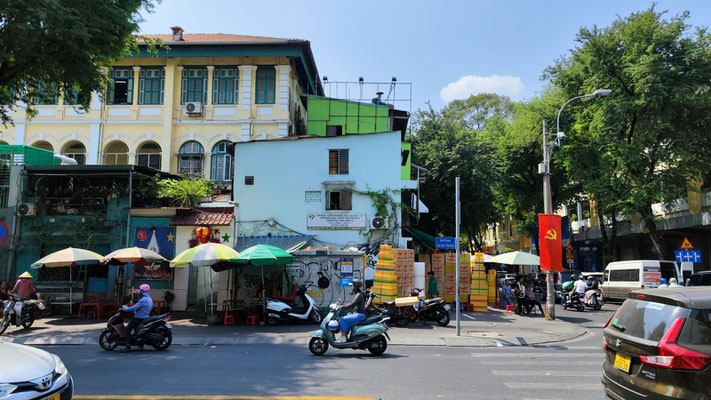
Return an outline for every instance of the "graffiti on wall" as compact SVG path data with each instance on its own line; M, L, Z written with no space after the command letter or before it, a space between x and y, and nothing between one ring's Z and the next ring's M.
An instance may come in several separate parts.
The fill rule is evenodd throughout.
M341 277L341 256L333 256L319 257L315 256L313 257L298 257L290 264L286 266L286 271L296 285L306 285L308 295L315 301L317 306L321 307L325 307L338 301L350 301L352 297L352 289L349 287L340 287L339 280ZM347 259L353 262L352 275L346 276L349 278L362 279L361 272L363 267L361 262L362 258L356 257Z

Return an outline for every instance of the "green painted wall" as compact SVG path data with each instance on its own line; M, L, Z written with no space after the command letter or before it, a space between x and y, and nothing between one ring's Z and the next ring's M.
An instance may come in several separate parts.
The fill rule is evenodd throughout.
M390 128L389 123L389 110L387 106L356 102L313 96L308 96L307 134L322 136L326 136L326 126L331 125L342 126L342 134L362 134L388 132Z
M406 150L407 152L407 158L404 166L401 162L401 179L406 180L410 180L411 174L410 170L411 165L412 151L412 144L408 142L401 142L401 146L403 153L403 158Z

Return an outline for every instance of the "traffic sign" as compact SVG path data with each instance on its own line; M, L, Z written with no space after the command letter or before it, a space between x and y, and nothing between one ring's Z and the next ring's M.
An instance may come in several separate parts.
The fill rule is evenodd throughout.
M4 245L7 241L9 236L9 230L7 226L4 222L0 221L0 246Z
M448 249L455 250L456 248L456 239L453 237L436 237L436 248L439 249Z
M675 258L678 263L687 262L701 263L702 261L701 254L701 250L679 250L675 252Z
M680 248L686 250L693 249L693 246L688 239L688 238L685 237Z

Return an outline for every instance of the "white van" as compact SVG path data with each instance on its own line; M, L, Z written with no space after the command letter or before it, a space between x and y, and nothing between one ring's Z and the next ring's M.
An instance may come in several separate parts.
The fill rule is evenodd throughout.
M676 262L672 261L646 260L630 260L628 261L619 261L609 263L604 271L603 282L601 286L602 294L605 299L626 299L628 292L639 289L650 288L657 288L660 284L660 279L665 278L668 280L673 277L679 279L680 275Z

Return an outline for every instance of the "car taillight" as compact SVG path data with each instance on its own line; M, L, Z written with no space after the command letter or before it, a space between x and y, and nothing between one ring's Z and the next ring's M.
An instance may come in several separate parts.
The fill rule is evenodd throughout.
M659 351L659 355L655 356L640 356L641 361L646 364L662 368L674 369L697 370L703 369L711 363L711 357L693 351L679 346L676 343L680 334L686 318L677 318L662 338L658 345Z
M639 295L637 296L639 300L645 300L646 298L646 296L644 295Z
M603 347L605 350L609 350L610 348L609 346L603 338Z

